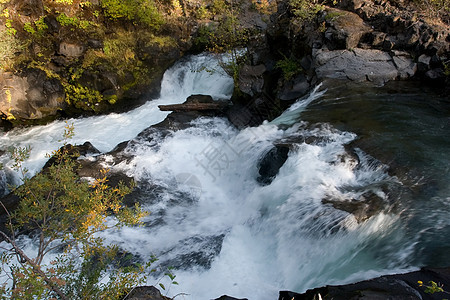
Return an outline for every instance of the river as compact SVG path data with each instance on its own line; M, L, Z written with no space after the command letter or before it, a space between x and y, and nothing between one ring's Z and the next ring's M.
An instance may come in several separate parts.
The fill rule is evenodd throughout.
M348 283L381 275L414 270L422 266L450 266L450 167L450 104L435 95L434 91L412 83L392 83L380 88L366 85L322 84L309 95L301 99L274 121L237 131L225 118L200 118L192 122L190 127L163 136L153 131L138 135L146 128L163 120L168 114L157 109L159 104L182 103L190 94L210 94L216 99L229 98L232 90L232 80L220 72L209 71L218 67L214 59L204 54L183 59L166 72L162 84L161 96L130 112L69 120L75 127L74 144L89 141L102 152L108 152L122 141L133 140L124 151L132 155L132 159L111 167L133 177L141 191L139 201L151 214L145 220L146 226L102 233L103 237L144 260L156 254L160 268L172 266L179 286L166 283L169 295L184 294L176 298L201 300L216 298L223 294L257 300L277 299L279 290L287 289L298 292L323 285ZM57 121L47 125L13 130L0 136L0 148L31 145L33 153L25 165L33 174L45 164L45 154L57 148L65 123ZM265 185L258 182L258 162L277 144L290 148L287 159L273 180ZM348 201L363 202L373 198L377 204L371 213L359 218L332 204ZM0 174L5 182L17 183L21 180L11 171L5 155L0 158L6 167ZM150 278L149 284L156 284L159 278ZM25 240L26 244L32 252L32 242Z

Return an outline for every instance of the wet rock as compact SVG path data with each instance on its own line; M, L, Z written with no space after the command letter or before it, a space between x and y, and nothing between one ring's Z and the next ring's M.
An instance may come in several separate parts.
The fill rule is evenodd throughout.
M345 200L333 199L323 199L321 203L327 204L327 203L331 204L335 208L353 214L355 218L358 222L362 222L366 220L372 216L380 212L384 207L384 200L377 195L372 192L366 192L360 196L356 199Z
M257 181L262 185L269 185L273 180L276 176L288 157L289 147L284 145L277 145L267 152L258 163L259 176L257 177Z
M250 98L245 106L239 103L235 103L226 113L228 118L232 124L239 128L244 128L248 126L259 126L262 122L266 120L270 121L279 116L284 109L282 107L279 100L267 93L263 93L255 97Z
M98 154L101 152L93 146L90 142L86 142L82 145L76 145L74 146L70 144L68 144L60 148L61 151L67 151L67 153L71 158L75 159L81 156L84 156L94 154ZM55 156L52 156L46 163L43 168L43 170L55 164L56 160Z
M152 286L140 286L132 289L132 290L125 299L130 300L170 300L170 298L163 296L160 291L156 287Z
M427 283L430 281L443 284L444 286L450 286L450 268L437 269L429 268L422 268L421 270L404 274L392 275L388 275L352 284L333 286L327 286L309 290L302 294L288 291L280 291L278 300L309 300L318 299L319 295L325 300L346 300L350 299L373 300L383 299L398 300L422 300L427 299L432 300L445 298L445 294L441 293L429 294L424 292L426 287L419 287L418 280Z

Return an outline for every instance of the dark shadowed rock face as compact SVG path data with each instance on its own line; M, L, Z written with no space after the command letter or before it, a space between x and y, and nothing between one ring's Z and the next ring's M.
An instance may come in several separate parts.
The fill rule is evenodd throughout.
M281 168L287 159L289 151L289 147L284 145L276 145L264 155L258 164L259 174L257 181L262 185L269 185L273 180L278 173L280 168Z
M318 299L319 295L324 300L348 300L352 299L367 300L382 300L386 299L393 300L442 300L448 296L444 293L436 293L432 295L424 292L426 288L419 286L418 281L421 281L426 284L430 281L442 284L446 287L450 286L450 268L437 269L423 268L419 271L403 274L382 276L377 278L352 284L336 286L328 286L309 290L303 294L287 291L281 291L278 300L309 300Z

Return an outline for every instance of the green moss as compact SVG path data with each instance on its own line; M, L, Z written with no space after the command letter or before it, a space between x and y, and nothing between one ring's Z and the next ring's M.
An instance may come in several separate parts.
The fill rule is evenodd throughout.
M57 16L56 20L60 23L61 26L71 26L71 27L80 29L85 31L89 29L92 25L95 25L91 22L86 20L81 20L80 18L76 17L70 17L65 14L66 13L61 13Z
M164 18L157 8L155 2L152 0L103 0L101 4L106 16L111 19L122 19L130 21L136 24L139 24L145 26L154 30L158 30L164 22Z

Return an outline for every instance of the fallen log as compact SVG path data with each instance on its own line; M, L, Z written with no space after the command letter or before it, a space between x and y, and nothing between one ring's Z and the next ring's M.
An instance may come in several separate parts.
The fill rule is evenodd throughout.
M158 106L161 111L185 112L188 111L221 111L229 107L230 105L229 103L216 101L218 102L210 103L185 103L181 104L165 105L160 105Z

